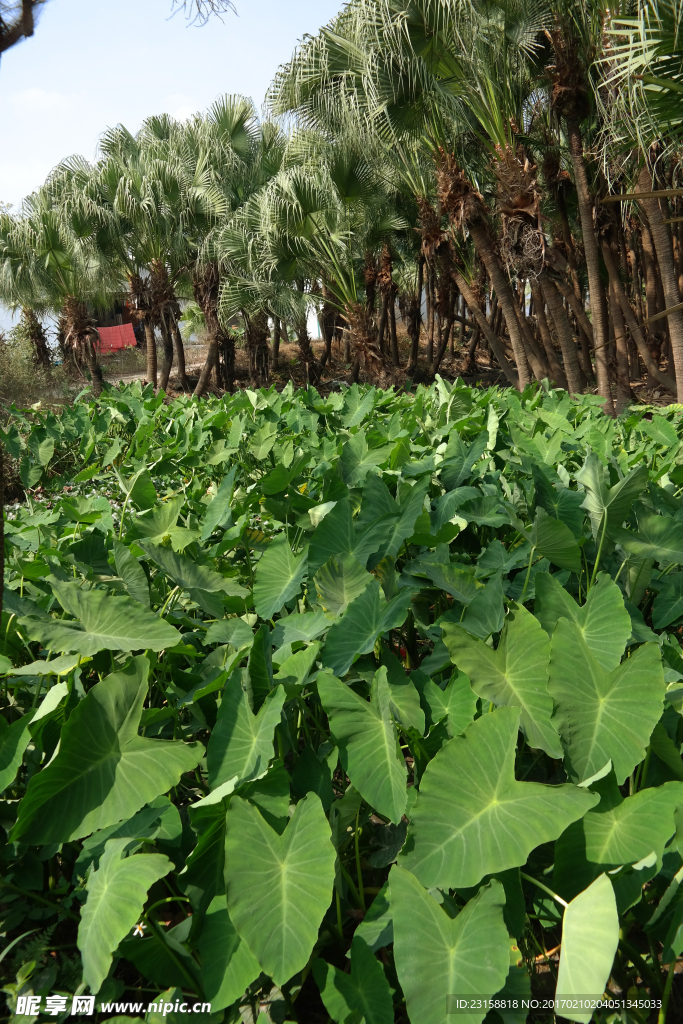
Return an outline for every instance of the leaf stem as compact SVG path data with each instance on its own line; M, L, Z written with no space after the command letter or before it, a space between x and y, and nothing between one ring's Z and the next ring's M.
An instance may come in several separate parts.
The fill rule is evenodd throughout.
M54 910L59 913L61 913L75 921L80 921L80 917L72 912L49 900L35 893L24 890L5 881L0 878L0 886L10 890L26 898L40 903Z
M568 903L543 883L521 871L520 876L527 881L535 885L539 888L544 891L565 908L568 906Z
M588 592L592 588L597 572L600 563L602 550L606 534L607 520L606 511L603 515L603 524L600 542L598 549L597 555L590 581L588 587Z
M366 907L365 903L362 872L361 868L359 846L359 819L360 805L359 805L356 816L354 841L355 847L355 855L357 875L361 909L365 912Z
M672 987L677 959L675 955L669 965L666 982L662 999L662 1004L658 1016L658 1024L666 1024L666 1019L668 1004Z
M530 552L529 562L523 589L519 602L522 606L526 594L529 582L531 569L534 555L536 549L535 546L532 546Z

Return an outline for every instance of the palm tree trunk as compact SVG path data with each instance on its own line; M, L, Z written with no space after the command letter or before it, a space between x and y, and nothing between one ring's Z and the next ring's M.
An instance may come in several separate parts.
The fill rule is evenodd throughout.
M671 240L658 201L652 198L639 200L640 204L646 213L656 253L664 296L667 308L677 305L680 301L674 264ZM683 315L678 311L668 315L669 335L677 385L683 395ZM644 192L653 190L652 175L645 164L639 175L636 192Z
M392 365L396 367L400 366L400 362L396 326L395 297L392 291L389 307L389 323L390 337Z
M93 394L98 397L103 389L104 382L102 373L94 343L90 337L85 341L85 352L88 365L91 375Z
M541 340L543 344L552 378L558 386L566 390L568 386L566 375L558 359L553 343L545 313L545 302L540 285L537 279L531 278L530 281L532 294Z
M206 360L200 374L194 393L194 397L200 397L204 394L209 383L211 372L218 359L218 339L212 335L209 339L207 355Z
M385 338L388 310L389 299L388 292L384 291L381 296L381 309L378 330L378 345L381 353L385 355Z
M539 280L547 306L553 321L562 352L565 373L570 394L580 394L584 388L579 365L576 346L569 321L559 292L555 286L554 281L547 275L541 274Z
M477 252L484 263L505 318L516 362L520 390L523 390L530 381L530 377L522 331L518 318L516 304L507 278L499 261L485 225L476 220L468 225ZM490 329L487 322L487 330L482 326L483 332L491 344L488 333ZM469 309L475 312L465 292L464 292Z
M579 122L568 118L567 127L569 136L570 152L574 173L588 276L591 312L593 328L597 384L599 394L604 400L603 411L609 415L614 415L614 407L611 394L608 366L607 347L607 326L604 316L604 295L600 278L599 257L593 222L592 204L584 156L582 139Z
M411 340L411 345L407 373L410 377L416 369L419 352L419 339L422 320L421 309L425 261L424 256L420 255L418 261L418 272L416 292L410 299L408 305L408 330Z
M603 246L603 253L615 299L619 303L625 322L648 372L657 382L676 395L676 381L674 377L661 370L655 361L631 307L618 275L618 271L610 250L608 246Z
M457 267L452 267L451 272L452 278L461 292L468 307L480 330L485 336L494 355L506 377L517 390L523 390L519 373L514 370L507 359L502 342L489 325L484 314L479 306L467 281Z
M271 349L271 356L272 366L274 370L277 370L279 363L279 352L281 333L281 322L277 316L274 320L273 339Z
M160 319L160 328L161 332L163 353L162 366L159 382L159 389L166 391L167 389L173 361L173 346L165 313L162 309Z
M148 381L156 390L157 384L157 358L156 341L154 327L149 316L146 316L144 322L145 335L147 348L147 363L146 376Z
M175 313L171 313L171 317L170 328L172 333L180 388L184 391L189 391L189 386L186 374L186 365L184 348L184 344Z

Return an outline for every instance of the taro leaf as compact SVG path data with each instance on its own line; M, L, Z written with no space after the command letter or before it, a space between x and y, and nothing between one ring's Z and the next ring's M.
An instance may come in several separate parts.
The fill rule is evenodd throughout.
M553 706L547 687L550 641L535 617L520 605L511 609L501 636L498 648L494 650L481 640L473 639L460 625L443 623L443 637L453 662L469 677L472 687L477 695L499 706L519 707L522 711L521 724L529 745L533 748L541 748L552 757L562 758L562 749L559 737L551 721Z
M249 655L246 677L247 687L253 707L257 711L273 687L272 650L270 630L266 623L262 623L255 635Z
M675 426L668 421L664 417L657 415L653 415L651 422L643 418L638 424L636 429L644 433L661 445L671 448L678 443L678 435Z
M401 754L397 733L390 711L391 689L387 680L387 670L383 667L376 672L373 678L369 703L330 673L321 673L317 679L318 692L324 708L329 717L331 733L339 749L342 765L350 780L369 805L395 823L399 823L406 807L407 793L406 788L407 772L404 759Z
M110 969L113 952L139 921L149 888L174 868L172 862L164 855L152 854L123 858L123 853L129 839L108 840L98 869L91 874L86 885L88 896L81 913L77 942L83 964L84 979L93 993L98 992Z
M440 479L447 491L451 491L460 486L469 478L473 467L487 448L489 439L488 431L481 432L470 445L466 443L458 432L454 431L450 436L441 468Z
M427 716L427 728L445 719L448 737L462 734L474 718L477 708L477 699L467 676L455 669L445 688L441 689L427 674L418 669L412 672L411 676L420 694Z
M492 634L500 631L503 627L505 616L504 597L501 576L498 574L486 584L485 588L477 593L468 606L462 621L462 627L469 633L484 640Z
M198 942L198 948L202 965L202 979L204 995L211 1002L212 1012L223 1010L242 996L247 988L259 975L261 970L258 962L236 931L228 913L225 895L215 896L208 907Z
M606 528L616 540L616 534L629 514L634 501L648 483L648 467L644 463L634 469L614 486L609 488L607 470L596 454L591 452L587 457L583 467L576 475L577 481L583 485L586 493L582 506L590 517L594 539L600 530Z
M582 505L585 495L581 492L573 491L565 487L553 487L549 480L546 472L539 466L535 464L531 466L536 489L536 501L547 513L566 525L575 537L580 538L585 514Z
M133 476L127 481L117 473L121 488L135 506L140 509L149 509L153 507L157 499L157 493L148 470L144 467L137 470Z
M209 504L203 518L200 539L203 543L207 541L216 529L229 523L231 512L231 506L235 475L237 467L233 466L222 481L215 496Z
M556 705L554 723L560 733L565 751L565 768L569 777L576 782L590 779L611 759L620 786L643 759L650 736L662 713L665 688L660 649L655 643L644 644L612 672L606 672L591 653L579 627L565 618L559 620L552 639L548 690Z
M609 671L617 667L631 634L631 621L620 590L606 573L600 573L583 606L579 606L571 595L549 573L539 573L536 578L536 593L535 614L544 630L552 637L559 619L563 617L576 625L592 655L605 670Z
M112 597L102 590L85 590L75 583L61 583L54 581L52 587L63 608L79 621L73 622L29 616L19 619L30 639L41 641L46 648L55 651L91 655L103 649L127 651L146 649L157 651L174 646L181 640L181 634L166 621L140 605L139 601L123 596Z
M610 772L608 776L591 785L590 789L601 796L600 804L566 830L556 844L553 882L556 889L565 899L571 899L593 881L602 871L640 862L651 854L660 859L666 844L675 831L674 814L678 803L683 802L683 786L675 781L656 788L649 788L624 799L618 789L614 773Z
M334 555L350 554L354 545L355 535L349 500L345 498L338 501L331 510L317 526L310 539L308 560L309 564L309 573L313 574Z
M279 687L269 693L256 715L252 713L247 695L242 687L241 674L235 671L226 684L216 723L211 733L207 750L207 761L210 787L214 789L236 776L239 783L252 779L265 771L273 754L273 739L275 728L280 720L282 707L286 696L284 688Z
M200 565L189 558L174 552L171 548L140 539L139 545L152 560L177 584L187 590L201 590L210 593L225 592L228 596L241 597L247 596L248 591L233 580L225 577L206 566Z
M541 508L537 508L530 541L537 551L558 567L570 570L577 573L581 573L581 551L569 527L563 521L551 517Z
M292 776L292 787L296 797L301 798L309 792L315 792L320 799L325 811L329 811L334 799L334 793L331 772L325 760L320 760L311 746L307 745L299 755Z
M254 636L252 629L243 619L236 617L215 621L208 629L204 639L204 645L215 643L220 644L229 644L237 650L243 647L248 646L253 642Z
M365 487L363 493L363 502L357 525L359 530L370 526L384 516L389 514L385 521L386 525L377 541L375 549L380 556L396 557L403 542L413 534L415 523L423 508L424 500L429 484L428 480L414 486L401 505L394 500L384 482L375 477L371 477ZM377 500L377 491L381 487L385 493L382 500ZM370 502L370 508L368 511L366 495L369 493L375 500Z
M307 571L307 546L297 555L293 554L286 536L282 535L273 540L261 557L256 567L253 593L256 612L261 618L269 619L287 603L299 594L303 578Z
M344 611L353 600L361 594L373 577L350 553L331 557L317 572L314 579L318 600L325 613L337 615Z
M378 637L389 630L400 626L405 620L411 600L411 588L405 588L394 598L387 602L381 594L380 582L373 579L359 596L353 600L340 620L334 623L328 632L322 658L323 664L340 677L346 673L357 656L371 651Z
M484 590L484 585L474 577L474 570L451 563L419 562L419 575L426 575L437 588L444 590L462 604L467 605L473 600L475 596Z
M425 715L420 703L420 696L412 680L406 673L398 658L390 650L382 650L382 664L386 666L391 695L390 710L396 721L406 729L415 729L421 737L425 731Z
M348 487L355 487L363 483L369 472L387 461L394 445L384 445L378 448L369 449L364 431L360 430L343 444L340 465L342 477Z
M569 903L563 915L561 952L555 999L575 1000L582 998L602 999L610 975L619 939L619 917L612 883L606 874L602 874L595 882ZM593 1016L592 1008L584 1012L571 1008L571 1003L561 1009L562 1016L582 1024L589 1024Z
M249 446L249 450L259 462L267 458L277 439L278 429L276 423L266 422L252 434Z
M228 910L234 926L265 972L279 987L304 967L318 938L319 927L331 901L334 881L336 852L331 841L330 828L318 796L310 793L299 802L282 836L268 826L257 810L247 802L234 797L226 817L225 870Z
M394 951L397 972L412 1024L441 1024L448 1019L454 998L460 996L491 997L503 987L509 970L509 939L503 916L505 897L503 886L495 880L481 890L453 920L409 871L395 865L390 872L391 906L394 923ZM458 1018L464 1024L480 1024L486 1013L486 1008L468 1013L458 1010Z
M630 602L637 607L640 603L646 591L650 584L654 559L649 558L630 556L627 561L625 582Z
M29 713L23 715L9 726L5 718L0 718L0 793L4 792L12 783L22 762L24 752L31 739L31 735L28 728L33 716Z
M321 644L316 642L292 655L279 664L278 669L274 676L274 684L283 686L288 699L294 697L298 694L305 684L318 656Z
M12 835L30 844L59 843L82 837L116 822L129 818L144 805L177 784L181 775L197 766L203 750L200 744L144 738L137 731L147 690L149 662L145 656L135 658L123 669L93 686L76 707L63 727L59 752L52 761L31 779Z
M503 498L495 495L486 495L479 498L465 501L460 508L459 513L468 521L473 522L481 526L487 526L498 527L509 523L509 517L504 507Z
M180 495L155 508L149 513L135 519L128 533L128 539L146 538L156 543L160 543L175 530L178 517L185 501L184 496Z
M39 441L39 434L33 433L29 436L28 447L32 454L35 462L42 467L46 466L50 461L53 456L55 447L54 439L50 437L46 437Z
M394 1024L394 1014L391 990L381 965L365 941L355 935L351 945L350 975L319 958L313 959L312 972L326 1009L333 1021L343 1024L356 1012L359 1022L362 1018L366 1024Z
M150 594L147 576L143 568L128 547L115 538L113 543L116 572L123 581L129 596L147 608L150 608Z
M326 617L322 611L317 612L295 613L277 620L272 635L272 643L277 648L296 641L309 642L313 640L330 627L332 621Z
M390 946L393 942L393 920L391 911L389 882L385 882L369 907L363 920L354 933L354 937L361 938L367 943L374 953L380 948Z
M533 848L557 838L571 822L578 819L599 801L597 795L570 785L549 786L516 781L514 775L515 754L520 715L519 709L505 707L483 716L470 725L463 736L449 740L428 765L421 780L419 795L412 813L407 842L398 862L414 873L426 887L452 888L473 886L484 876L524 864Z
M655 629L662 629L679 619L683 614L683 573L675 573L667 578L661 590L657 595L654 601L652 613L652 624Z
M391 824L379 826L376 830L371 841L373 852L369 854L368 859L370 866L376 869L382 869L394 863L405 841L407 830L407 823L403 820L397 825Z
M144 977L161 987L173 986L180 976L185 984L192 982L192 989L196 991L198 986L198 972L196 962L189 952L172 934L178 928L183 928L182 924L166 931L159 931L146 938L130 936L119 945L118 953L133 964Z
M651 558L660 563L670 563L683 564L683 522L677 522L667 517L645 513L638 517L638 533L621 528L610 530L610 537L622 546L627 553L642 557Z

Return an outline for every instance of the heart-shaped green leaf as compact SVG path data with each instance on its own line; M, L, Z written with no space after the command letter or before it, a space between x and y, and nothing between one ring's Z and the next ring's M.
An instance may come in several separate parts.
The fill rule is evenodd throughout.
M173 864L167 857L157 854L142 855L124 858L123 853L130 840L124 838L108 840L98 869L91 874L86 885L88 896L82 911L78 932L78 947L82 955L84 977L92 993L98 992L110 969L113 952L139 921L149 888L173 869Z
M401 754L396 728L390 711L391 688L387 680L387 670L383 667L374 674L369 703L347 685L331 674L324 672L317 677L318 694L329 717L332 735L339 749L342 764L352 783L370 805L381 814L398 824L405 810L407 797L406 785L407 775L405 761Z
M359 937L354 937L351 947L351 970L349 974L319 958L313 961L312 971L326 1009L333 1021L342 1024L354 1013L367 1024L394 1024L394 1013L390 987L380 964L365 941Z
M607 874L602 874L596 881L573 900L565 909L563 919L561 952L555 999L568 1001L566 1005L555 1003L561 1015L580 1024L589 1024L593 1017L593 1009L582 1010L575 1008L579 999L602 999L610 976L619 939L619 919L613 887Z
M562 617L553 634L548 689L557 706L554 721L560 733L565 751L565 767L570 778L577 782L591 778L611 759L619 785L643 759L650 736L662 712L665 687L659 646L651 643L644 644L612 672L606 672L591 653L579 627Z
M230 918L239 934L265 971L277 985L282 985L306 965L318 936L318 930L332 897L336 853L331 841L330 828L318 797L310 792L298 805L283 834L279 836L252 805L238 798L233 798L227 817L225 852L225 877Z
M262 556L256 568L253 593L255 610L262 618L269 619L300 592L302 580L307 571L307 546L297 555L293 555L287 536L281 535L273 540Z
M411 598L410 588L399 591L398 595L387 602L381 594L379 581L373 578L358 597L354 599L340 619L332 625L328 633L323 653L323 664L339 677L346 673L357 656L369 652L381 634L402 624L406 618Z
M280 719L282 707L286 696L284 688L280 686L268 694L256 715L252 713L247 695L242 686L241 673L237 670L226 683L215 727L212 731L207 750L207 760L210 787L214 789L236 776L239 784L264 773L273 754L273 739L275 728Z
M373 577L350 553L331 557L316 573L314 581L319 603L325 613L335 616L345 611L349 604L362 593Z
M523 865L533 847L557 838L571 822L578 819L599 801L597 795L570 785L551 786L516 781L514 774L516 744L521 712L516 708L505 707L472 722L462 737L455 737L447 742L428 765L421 780L419 796L412 812L407 841L398 861L428 887L452 888L473 886L486 875Z
M223 592L229 596L244 597L249 592L233 580L225 577L206 566L201 565L163 545L160 545L148 540L141 539L138 544L145 552L171 579L175 583L187 590L197 589L212 593Z
M397 971L412 1024L443 1024L456 1008L457 997L491 997L504 986L509 967L509 939L503 916L505 894L501 883L494 881L480 891L453 920L409 871L396 866L390 872L391 906L394 923L394 951ZM486 1014L486 1008L469 1012L457 1011L458 1018L465 1024L480 1024Z
M22 618L21 622L30 638L41 641L46 648L56 651L92 655L103 649L129 651L148 649L154 651L175 646L180 640L180 634L174 627L132 598L122 596L112 597L102 590L84 590L76 584L52 582L52 587L63 608L78 621L72 623L64 620L46 619L31 616Z
M205 997L211 1002L212 1012L218 1012L241 998L248 986L259 976L261 969L259 963L236 931L228 913L225 894L214 898L209 905L198 942L198 947L202 965L202 979Z
M32 844L59 843L82 837L116 822L130 817L145 804L177 784L181 775L196 766L202 754L201 744L143 738L137 732L147 689L149 661L141 656L134 659L122 670L109 676L94 686L77 706L62 729L59 752L50 764L31 778L12 836Z
M558 735L551 721L553 706L547 688L550 642L535 617L522 606L512 608L507 618L497 649L494 650L481 640L474 639L459 624L443 623L443 637L453 662L468 676L477 695L498 705L518 707L522 710L521 725L530 746L543 749L552 757L562 757L562 749Z
M544 629L551 637L559 619L563 617L577 626L594 658L607 671L616 668L619 664L632 629L630 617L625 607L622 593L607 574L600 573L595 584L590 590L584 605L580 606L552 575L539 572L536 577L536 589L535 614Z

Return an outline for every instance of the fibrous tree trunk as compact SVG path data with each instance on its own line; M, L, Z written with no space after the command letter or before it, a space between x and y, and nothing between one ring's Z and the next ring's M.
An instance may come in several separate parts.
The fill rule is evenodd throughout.
M184 345L178 322L178 318L175 311L172 311L170 321L170 328L172 335L176 361L177 365L177 371L180 388L184 391L189 391L189 386L186 374L186 363L185 358Z
M545 314L545 301L540 284L536 278L531 278L531 287L535 313L539 329L539 333L545 350L552 378L559 387L567 389L567 380L564 370L559 362Z
M583 388L583 383L577 355L577 349L560 293L557 289L553 280L547 275L542 274L539 279L545 300L556 331L563 357L564 368L569 392L573 394L580 394Z
M522 390L521 381L519 375L510 364L505 354L504 348L500 339L491 329L478 303L470 286L458 268L454 267L451 271L452 278L460 291L474 319L487 340L494 355L506 377L516 389Z
M638 201L646 213L655 248L666 308L670 308L680 303L671 240L657 198L646 198ZM680 310L668 314L669 339L677 384L683 394L683 314ZM653 182L651 173L645 164L639 174L636 192L648 192L653 190Z
M157 357L156 340L154 326L151 319L151 315L147 315L144 320L144 325L146 345L146 373L147 381L152 384L155 389L157 385Z
M603 408L606 414L614 415L614 408L610 386L607 350L608 341L607 326L604 315L604 296L600 275L598 248L594 229L592 203L584 155L582 134L578 120L568 119L567 123L570 153L575 180L588 278L594 342L596 373L599 394L605 400Z
M159 385L160 389L166 391L167 388L173 361L173 345L165 311L162 308L160 318L160 330L162 341L162 348L163 352L162 365L159 381Z

